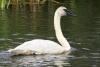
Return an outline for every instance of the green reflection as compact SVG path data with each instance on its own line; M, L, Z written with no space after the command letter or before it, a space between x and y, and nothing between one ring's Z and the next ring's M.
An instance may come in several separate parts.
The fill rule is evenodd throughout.
M8 38L9 34L9 30L10 32L9 27L9 20L10 22L7 11L6 10L2 10L0 16L1 14L0 19L1 17L0 27L1 31L0 29L0 36L3 36L4 38Z

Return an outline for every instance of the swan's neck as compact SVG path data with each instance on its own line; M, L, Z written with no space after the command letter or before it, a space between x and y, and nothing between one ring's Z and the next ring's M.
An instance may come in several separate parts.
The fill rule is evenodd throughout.
M64 36L63 35L61 28L60 21L61 17L56 11L54 18L54 25L56 36L58 40L62 46L63 48L64 46L65 50L69 50L70 48L70 46L68 42Z

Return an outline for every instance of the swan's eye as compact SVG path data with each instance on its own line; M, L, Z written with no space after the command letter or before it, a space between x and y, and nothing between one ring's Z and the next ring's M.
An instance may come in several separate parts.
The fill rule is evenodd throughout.
M71 12L67 9L63 9L68 15L71 14L73 13Z
M67 9L63 9L66 13L68 15L73 16L77 16L71 12Z

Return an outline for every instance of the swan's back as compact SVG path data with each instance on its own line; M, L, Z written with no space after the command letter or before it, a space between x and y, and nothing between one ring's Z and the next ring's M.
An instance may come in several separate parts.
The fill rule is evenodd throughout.
M14 49L9 50L9 52L16 54L20 54L24 53L25 54L26 53L27 55L27 52L30 52L30 54L47 54L45 53L54 54L59 54L63 53L64 49L64 48L57 43L49 40L38 39L34 39L36 40L28 41L19 46Z

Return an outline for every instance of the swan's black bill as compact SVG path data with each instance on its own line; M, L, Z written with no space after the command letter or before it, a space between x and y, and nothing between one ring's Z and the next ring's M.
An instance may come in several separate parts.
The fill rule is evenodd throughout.
M64 9L64 11L68 14L66 15L73 16L77 16L71 12L67 9Z

